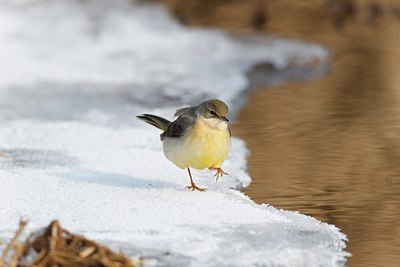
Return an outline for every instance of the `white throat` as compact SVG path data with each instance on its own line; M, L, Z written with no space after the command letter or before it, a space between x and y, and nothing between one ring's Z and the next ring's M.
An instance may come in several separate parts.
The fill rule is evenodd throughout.
M204 122L211 127L220 129L221 130L226 130L228 128L228 124L227 122L217 118L203 118Z

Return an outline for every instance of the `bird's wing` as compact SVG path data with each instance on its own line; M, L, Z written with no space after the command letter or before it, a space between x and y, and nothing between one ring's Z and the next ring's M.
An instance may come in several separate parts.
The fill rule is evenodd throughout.
M194 119L190 117L184 116L179 116L176 120L169 124L165 131L160 135L162 141L165 137L175 137L175 138L183 136L186 130L194 123Z

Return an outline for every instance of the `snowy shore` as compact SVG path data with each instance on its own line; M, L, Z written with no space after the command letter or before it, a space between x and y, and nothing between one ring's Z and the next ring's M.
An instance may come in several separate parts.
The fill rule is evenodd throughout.
M320 46L270 37L252 42L235 39L220 31L186 28L178 24L160 6L152 7L120 1L28 1L11 1L1 0L0 5L0 106L3 111L0 115L0 152L6 156L0 156L0 239L7 240L13 233L21 217L28 219L30 229L44 227L53 219L58 219L65 228L125 250L130 256L145 255L157 257L156 266L344 266L347 254L344 250L346 237L336 227L294 212L279 210L267 205L256 204L239 191L232 189L246 187L251 181L246 170L247 149L243 141L233 137L232 152L223 167L231 174L216 182L209 170L193 172L197 184L210 189L204 193L187 191L188 175L164 158L158 130L136 120L133 116L145 112L157 114L171 119L175 109L211 98L221 98L229 104L234 103L249 83L245 74L257 63L270 63L278 69L284 69L294 62L303 64L316 59L325 59L329 54Z

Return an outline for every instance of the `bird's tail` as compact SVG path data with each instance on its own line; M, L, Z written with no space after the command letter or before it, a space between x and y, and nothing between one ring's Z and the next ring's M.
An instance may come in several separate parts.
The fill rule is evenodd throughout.
M148 114L143 114L136 117L160 129L164 131L168 126L171 122L165 119L154 115Z

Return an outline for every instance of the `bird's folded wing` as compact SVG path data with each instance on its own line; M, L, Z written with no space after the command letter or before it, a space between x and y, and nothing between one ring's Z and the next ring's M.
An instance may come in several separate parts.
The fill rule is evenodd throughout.
M187 129L193 126L194 120L195 119L184 116L181 116L176 119L176 120L169 124L166 130L160 135L161 139L162 140L167 137L175 137L175 138L183 136Z

